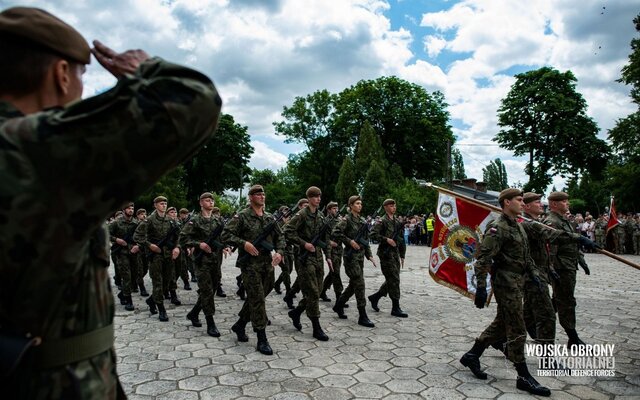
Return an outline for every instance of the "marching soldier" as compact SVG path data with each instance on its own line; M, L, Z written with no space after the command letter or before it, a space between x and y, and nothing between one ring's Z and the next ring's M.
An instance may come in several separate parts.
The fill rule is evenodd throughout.
M377 254L380 259L380 266L385 278L385 281L376 293L367 297L371 303L372 308L377 312L379 311L378 303L380 299L388 294L392 302L392 306L391 315L402 318L409 317L400 307L399 301L400 297L400 270L404 263L406 248L403 237L404 223L395 217L396 209L396 202L392 199L387 199L382 203L386 214L373 228L371 238L379 243Z
M291 283L290 274L293 268L293 262L294 255L293 250L293 246L287 243L286 246L284 255L283 260L280 264L281 271L277 279L274 283L274 289L277 294L281 294L280 285L284 283L285 294L291 290ZM285 213L289 210L287 206L282 206L278 209L280 213ZM285 217L282 221L282 228L286 225L290 219L289 217Z
M88 43L75 29L49 13L36 8L14 7L0 12L0 64L3 70L0 91L0 165L15 167L1 169L0 190L3 205L0 209L0 313L0 344L15 346L10 353L20 354L19 360L2 351L0 364L15 367L0 373L4 399L113 399L126 397L118 380L113 342L114 303L108 276L108 234L104 226L105 217L129 200L139 196L160 177L201 148L212 136L220 113L221 101L211 81L202 74L148 55L140 50L118 53L96 41L93 52L99 62L119 80L115 87L97 96L82 100L82 76L92 54ZM142 146L155 157L140 157L139 150ZM38 229L24 221L37 221Z
M144 297L150 296L145 287L144 278L148 271L148 264L147 251L144 246L140 247L139 245L139 250L137 254L137 259L136 263L137 267L136 279L136 283L140 289L140 295ZM141 208L136 211L136 218L138 224L146 219L147 213L145 209Z
M133 236L135 230L137 226L137 220L133 217L134 207L134 203L128 203L123 211L124 213L122 217L117 219L109 225L109 230L110 240L112 244L111 250L113 259L116 259L119 267L122 285L122 289L117 295L121 303L127 311L133 311L134 309L131 295L132 291L132 271L137 268L137 254L139 251L139 246L134 243Z
M329 230L325 227L324 233L321 231L326 222L322 214L318 209L321 199L321 191L318 187L312 186L307 189L306 194L308 201L308 206L299 211L287 224L285 228L285 234L287 242L298 246L299 250L298 261L298 280L303 294L303 298L295 309L289 311L288 314L292 321L295 328L301 330L300 316L305 310L313 325L313 337L324 342L329 339L320 326L319 293L324 275L324 266L322 251L324 252L331 270L331 249L328 245L323 249L319 243L329 243ZM315 238L317 243L312 243Z
M221 251L216 253L217 257L216 262L217 273L222 277L222 272L221 268L224 257L226 253ZM222 287L222 284L220 280L216 289L216 296L223 298L227 297L227 296ZM212 210L212 215L220 221L220 222L224 222L223 218L220 213L220 208L214 206Z
M476 293L474 302L477 308L484 308L487 300L487 274L493 267L492 280L493 291L497 304L497 314L494 320L476 340L471 350L463 355L460 362L471 370L478 379L487 379L487 374L480 369L479 358L487 347L495 343L506 343L506 356L515 366L517 373L517 388L540 396L550 396L550 390L542 386L533 378L528 370L524 353L526 333L523 317L523 287L527 273L537 276L530 257L528 239L524 229L516 220L523 208L522 190L510 188L502 191L499 196L499 202L502 209L502 215L488 225L478 251L478 258L475 265Z
M344 290L340 273L340 269L342 264L343 250L342 244L331 237L328 243L331 247L331 260L333 268L329 270L324 280L320 297L324 301L330 301L326 294L330 287L333 286L336 302ZM338 208L338 203L332 201L327 204L327 218L330 218L330 232L333 232L333 230L339 221ZM345 303L344 308L349 307Z
M138 243L149 249L149 271L152 282L152 296L148 298L146 302L152 315L159 313L159 320L165 322L169 320L164 305L164 292L165 282L169 282L170 288L172 283L175 287L174 268L173 264L179 255L178 239L179 229L176 222L166 215L167 205L167 198L163 196L157 196L154 200L154 210L149 217L139 224L134 235L134 240ZM170 290L171 302L176 305L180 305L175 288Z
M236 333L238 341L247 342L248 338L245 332L246 323L251 322L254 331L257 335L257 350L264 354L269 355L274 354L267 339L265 330L268 321L265 306L265 296L264 289L273 267L281 262L284 249L284 237L276 226L260 244L251 243L265 234L265 228L272 227L271 223L275 223L275 218L270 214L264 211L265 195L262 185L253 185L249 190L249 198L250 206L242 210L228 222L222 233L222 242L238 248L238 265L241 270L242 280L247 293L247 297L239 314L239 319L232 327L232 331ZM270 248L276 251L272 256Z
M173 268L173 280L163 282L165 299L171 299L172 303L178 305L182 304L179 300L175 300L170 294L172 290L177 292L177 282L179 278L182 278L186 290L191 290L190 286L188 286L188 276L181 275L181 256L183 252L180 248L180 255L174 260L172 260L171 264ZM182 224L178 217L177 208L172 206L167 209L167 216L173 221L178 232L179 233L182 227ZM178 242L173 242L173 238L170 244L180 247L179 246ZM176 295L175 299L177 299Z
M287 305L289 309L294 309L293 300L300 291L300 284L298 280L299 273L298 270L298 256L300 253L300 248L295 242L292 246L293 258L293 262L296 273L296 278L289 291L286 292L283 300ZM304 198L298 201L297 206L298 212L307 207L308 207L309 203L308 199Z
M181 252L177 262L176 272L176 276L182 277L184 290L192 290L189 281L189 273L194 274L193 269L192 263L192 259L188 248L181 245ZM178 213L179 217L179 223L182 230L191 218L189 210L185 208L181 208Z
M367 223L360 215L362 208L361 196L354 195L349 198L348 203L350 212L345 219L339 222L334 229L332 235L345 246L344 260L345 268L345 272L349 278L349 284L345 290L336 302L333 309L342 320L348 318L344 313L344 305L354 293L356 297L359 316L358 324L367 327L375 327L374 323L369 320L366 311L365 285L363 269L365 257L375 265L369 244L369 235Z

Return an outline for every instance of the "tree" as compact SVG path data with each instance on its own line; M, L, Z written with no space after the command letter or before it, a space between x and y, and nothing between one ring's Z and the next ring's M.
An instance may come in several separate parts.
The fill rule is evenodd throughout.
M462 155L458 149L452 149L452 179L457 180L455 179L461 180L466 178L466 175L464 163Z
M190 204L197 205L200 194L206 191L221 193L227 189L240 189L247 181L251 170L247 165L254 150L250 143L250 138L247 132L247 127L235 123L234 118L228 114L222 114L219 123L215 136L210 139L202 150L190 160L184 163L184 168L186 172L186 186L187 194Z
M529 155L529 160L526 167L529 180L524 189L528 191L535 189L538 193L543 193L552 180L552 174L571 175L578 175L586 171L596 174L604 170L609 150L605 142L597 138L598 128L596 123L586 115L587 104L581 94L576 91L576 79L571 70L563 73L549 67L544 67L539 69L516 75L516 81L507 95L502 101L498 112L500 131L494 139L504 148L514 151L515 156Z
M291 173L287 166L275 173L267 169L261 170L253 169L249 180L251 185L256 184L261 184L265 190L266 198L266 207L269 212L274 212L282 205L292 206L296 204L299 199L304 195L306 188L302 188L297 180Z
M369 122L365 121L360 132L355 159L355 170L361 172L367 171L372 164L373 161L378 161L382 169L387 169L388 165L381 143L380 139ZM361 182L364 178L364 173L362 173L360 177L356 176Z
M373 215L377 209L381 206L383 201L388 195L388 191L389 183L384 169L378 160L373 160L368 169L363 184L362 194L363 204L362 215Z
M496 158L496 159L490 162L483 170L483 180L486 184L488 190L501 191L509 187L508 184L508 179L505 166L501 161L500 158Z
M135 200L136 208L144 208L150 212L153 210L153 199L159 195L167 197L169 206L173 206L177 208L188 207L194 208L196 206L187 201L185 183L185 172L184 167L178 166L177 168L169 172L162 177L148 190L137 199Z
M349 197L358 193L356 186L356 179L353 162L350 157L345 157L339 171L339 177L337 182L335 191L336 193L336 200L338 203L347 202Z

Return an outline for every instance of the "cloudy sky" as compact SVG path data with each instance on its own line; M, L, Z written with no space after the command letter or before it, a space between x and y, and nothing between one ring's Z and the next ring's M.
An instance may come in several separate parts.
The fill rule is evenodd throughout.
M536 0L524 1L502 0L163 0L92 0L14 1L0 0L2 8L14 5L33 5L50 11L76 27L89 40L98 39L119 51L137 47L172 61L189 65L206 73L217 83L224 101L224 111L249 128L255 153L251 161L252 167L277 169L285 165L288 155L302 150L301 146L283 143L283 138L275 135L271 122L279 120L283 106L291 105L293 99L323 89L336 93L360 80L393 75L445 94L468 176L482 179L482 168L499 156L506 165L510 183L527 181L523 169L526 160L512 157L511 153L490 143L497 131L496 109L514 81L514 74L545 66L552 66L562 71L571 70L578 78L578 88L589 104L588 114L598 122L603 140L616 121L634 110L628 96L629 88L616 82L630 51L629 43L636 33L631 20L640 12L640 0ZM98 93L113 85L114 80L93 61L85 78L85 97Z

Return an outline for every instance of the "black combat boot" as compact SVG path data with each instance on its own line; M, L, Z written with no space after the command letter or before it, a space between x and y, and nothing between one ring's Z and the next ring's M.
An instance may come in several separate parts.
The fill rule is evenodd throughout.
M240 319L231 327L231 329L237 336L237 340L240 342L248 342L248 337L246 334L245 329L247 322L243 321L242 318L238 318Z
M330 339L329 338L322 329L319 322L319 318L317 317L310 317L311 323L312 321L313 331L313 337L321 341L327 341Z
M159 313L159 320L163 322L167 322L169 320L164 304L157 304L157 306Z
M392 300L392 306L391 315L394 316L402 318L406 318L409 316L400 308L399 301L400 300Z
M137 285L132 285L132 287L131 292L134 293L138 293L139 290Z
M227 297L227 296L222 287L221 284L219 284L216 291L216 296L223 298Z
M518 374L516 387L521 390L523 390L535 395L547 397L551 395L550 389L541 385L533 378L529 372L527 367L526 362L514 363Z
M186 316L187 319L191 321L192 325L195 327L202 327L202 323L199 319L199 313L202 309L200 300L198 300L192 309Z
M463 366L468 367L475 376L480 379L487 380L487 374L480 369L480 364L479 359L486 347L478 342L476 341L473 346L471 350L463 355L460 361Z
M152 297L148 297L145 302L149 307L150 312L153 316L154 315L158 313L156 304Z
M318 298L325 302L329 302L332 300L327 296L326 292L323 291Z
M185 283L184 281L184 290L192 290L192 288L187 280Z
M215 322L213 318L213 315L207 315L209 316L205 316L205 318L207 326L207 334L213 337L220 337L220 333L217 328L215 324Z
M177 294L175 290L171 290L170 293L170 295L171 303L177 306L181 305L181 301L178 299Z
M340 296L336 301L336 302L332 310L337 313L340 319L347 319L347 317L344 313L344 302Z
M377 292L369 296L368 297L368 298L371 304L372 309L377 312L381 311L380 310L378 306L378 302L382 296L379 292Z
M264 329L256 331L257 337L257 345L256 349L261 353L267 355L272 355L273 351L267 339L265 330Z
M126 303L125 306L125 310L130 311L134 311L135 309L135 308L132 302L132 298L130 294L129 296L125 296Z
M126 305L127 303L126 298L122 291L120 291L117 295L118 299L120 300L120 304L122 305Z
M171 298L170 295L169 291L165 291L164 294L164 298L165 300L169 300Z
M149 295L144 284L144 282L143 282L139 284L140 291L140 295L143 297L148 297Z
M283 300L287 305L290 310L292 310L296 307L293 304L293 294L291 290L288 290L283 298Z
M491 348L492 347L497 350L502 352L505 356L506 357L508 357L508 348L506 344L506 340L502 340L491 344Z
M371 321L369 319L366 312L365 307L358 307L359 316L358 323L359 325L372 328L373 327L375 327L374 323Z
M301 331L302 327L300 319L302 313L304 312L304 308L298 307L291 310L288 312L288 316L292 319L293 326L298 330Z
M538 339L537 338L537 332L536 328L535 323L526 326L526 330L530 337L534 340Z
M274 283L274 290L277 294L281 294L282 293L280 287L281 284L283 280L282 277L282 273Z
M571 347L575 345L578 346L584 346L585 344L579 337L576 330L574 329L565 329L565 331L569 339L568 342L568 346Z

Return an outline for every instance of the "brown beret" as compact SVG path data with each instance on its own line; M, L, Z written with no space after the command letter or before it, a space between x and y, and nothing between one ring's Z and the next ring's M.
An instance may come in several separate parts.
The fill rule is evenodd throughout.
M542 196L543 195L532 192L528 192L523 195L524 203L527 204L540 199Z
M220 208L218 207L213 207L212 209L212 213L218 213L220 212Z
M392 204L396 204L395 200L391 199L386 199L385 201L384 199L383 206L391 205Z
M361 200L361 197L357 195L356 195L349 197L348 201L348 205L350 206L354 204L356 201Z
M567 193L563 192L553 192L548 196L548 200L551 201L560 201L567 200L569 199L569 195Z
M332 201L327 204L327 209L333 208L334 207L338 207L338 203L333 201Z
M134 207L134 203L132 202L128 202L130 203L126 203L123 208L124 209L131 207Z
M264 193L264 190L262 186L260 185L253 185L249 190L249 195L259 194L260 193Z
M22 7L13 7L0 12L0 31L12 34L29 40L71 60L85 64L90 64L90 46L78 31L58 18L47 12L38 8Z
M145 213L146 215L147 211L145 209L141 208L136 211L136 215L139 215Z
M214 199L214 197L212 193L208 192L204 192L204 193L200 195L199 199L202 200L206 198Z
M288 206L284 205L283 205L278 208L278 212L281 214L283 214L287 212L288 212L289 208Z
M298 208L303 208L301 207L305 204L307 204L309 203L308 199L304 198L303 198L299 200L297 204Z
M158 196L153 200L154 204L155 204L159 202L163 202L162 201L166 202L168 201L166 197L162 196Z
M500 202L506 199L506 200L510 200L517 196L522 196L523 193L522 190L515 188L508 188L500 192L499 196L499 200Z
M179 211L180 214L188 214L189 212L189 210L185 208L181 208Z
M320 188L319 188L315 186L312 186L308 188L306 192L306 197L308 198L320 196L322 195Z
M167 212L173 211L177 211L176 207L171 206L171 208L170 206L167 210Z

